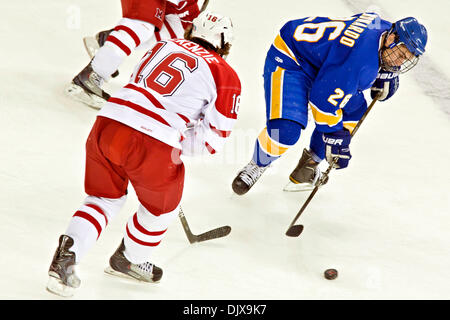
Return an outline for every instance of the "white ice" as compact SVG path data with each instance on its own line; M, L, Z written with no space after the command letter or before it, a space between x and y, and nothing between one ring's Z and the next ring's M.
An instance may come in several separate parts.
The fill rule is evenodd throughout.
M178 220L172 224L165 239L155 253L153 261L164 269L164 276L160 284L136 284L106 275L102 272L121 239L126 221L138 206L136 196L131 192L125 208L109 226L78 268L83 283L72 299L437 299L450 299L450 244L449 161L450 157L449 92L440 92L436 100L422 81L446 88L450 76L448 11L450 4L447 0L375 1L299 1L211 0L209 9L231 16L235 26L235 41L228 60L241 77L243 89L239 119L224 153L208 159L186 160L187 172L182 206L193 231L197 234L222 225L230 225L233 232L226 238L194 245L189 244ZM46 292L47 271L60 235L85 197L83 186L85 140L95 119L96 111L68 99L62 89L89 61L82 44L82 37L113 27L120 17L120 2L108 0L23 0L2 2L0 65L0 182L0 299L63 299ZM419 68L401 77L399 92L389 101L376 104L351 144L353 157L349 169L331 172L329 184L319 191L298 221L306 227L299 238L287 238L284 232L310 193L286 193L282 190L303 149L309 143L310 125L297 145L274 164L248 194L242 197L232 196L231 182L237 171L250 160L255 137L264 125L265 116L261 75L265 54L280 27L289 19L311 16L345 16L365 10L372 3L393 20L413 15L426 25L430 34L426 57L421 63L436 66L441 74L422 75ZM121 75L108 84L108 90L114 90L125 84L134 65L144 53L133 53L120 69ZM328 268L337 268L340 276L333 281L323 279L323 271Z

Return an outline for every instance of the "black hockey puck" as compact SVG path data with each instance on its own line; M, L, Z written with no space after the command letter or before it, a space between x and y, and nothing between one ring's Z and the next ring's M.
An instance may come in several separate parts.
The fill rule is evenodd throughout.
M338 271L335 269L326 269L324 273L324 277L329 280L333 280L337 278L338 274Z

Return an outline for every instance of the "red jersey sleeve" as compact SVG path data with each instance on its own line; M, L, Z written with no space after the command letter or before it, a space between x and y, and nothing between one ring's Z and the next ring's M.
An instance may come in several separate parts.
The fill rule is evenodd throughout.
M206 152L213 154L221 150L225 142L226 138L230 136L233 127L236 121L239 109L241 89L241 84L237 74L221 57L218 63L212 62L209 66L214 79L217 94L215 100L208 104L203 113L204 117L194 129L190 137L184 142L183 153L187 155L202 154Z

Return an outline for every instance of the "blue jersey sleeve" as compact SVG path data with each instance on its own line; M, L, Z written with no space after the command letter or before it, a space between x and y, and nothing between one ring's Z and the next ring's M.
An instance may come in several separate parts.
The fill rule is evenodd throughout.
M343 129L343 116L345 107L348 114L354 107L354 103L360 99L351 99L370 87L376 77L379 68L378 57L378 42L375 35L368 34L364 39L360 39L358 45L350 50L337 45L335 49L330 51L329 55L316 77L310 92L310 100L309 102L316 125L318 130L322 132L332 132ZM349 100L353 100L351 104L348 104Z

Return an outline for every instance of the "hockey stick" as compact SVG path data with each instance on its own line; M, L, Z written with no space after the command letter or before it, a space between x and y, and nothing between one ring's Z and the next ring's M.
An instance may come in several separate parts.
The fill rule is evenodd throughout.
M223 237L227 236L231 231L231 227L229 226L223 226L206 232L198 235L194 235L191 230L185 217L182 209L180 205L179 215L183 228L190 243L202 242L205 241Z
M286 233L287 236L292 237L297 237L303 232L304 226L300 224L295 225L295 223L306 208L320 187L326 179L332 169L339 159L338 157L335 157L332 162L322 176L319 181L295 217L291 223ZM380 94L378 94L373 100L351 133L351 137L353 137L372 108L377 100L379 99Z
M200 11L201 12L205 11L208 5L209 1L210 0L205 0L203 3L201 8Z

